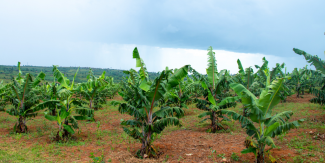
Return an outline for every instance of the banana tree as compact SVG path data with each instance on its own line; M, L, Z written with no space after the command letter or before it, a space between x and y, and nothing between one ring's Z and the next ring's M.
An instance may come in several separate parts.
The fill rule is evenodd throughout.
M227 120L227 118L223 116L221 110L227 108L231 107L236 105L235 100L231 102L226 103L222 102L224 100L230 97L230 93L228 91L229 84L231 77L226 69L219 72L217 70L217 65L215 57L215 53L213 51L211 45L208 49L208 57L209 55L208 62L207 75L200 77L202 86L205 90L204 95L205 100L197 98L196 100L197 104L197 108L202 110L207 111L199 115L199 119L204 117L209 116L209 118L205 118L203 121L210 119L211 121L211 127L210 131L214 133L218 130L224 129L220 121ZM197 73L193 70L194 74ZM199 74L194 76L200 76Z
M18 62L18 68L19 72L17 78L13 79L13 83L11 85L11 91L8 98L11 99L12 104L14 107L10 109L6 110L6 112L10 115L18 117L18 120L14 127L14 131L18 133L23 133L27 132L28 128L27 127L26 122L30 117L34 117L38 114L36 112L40 109L34 108L35 105L39 103L40 97L39 93L37 89L35 89L39 83L43 80L44 80L45 74L42 72L39 73L37 77L33 79L31 75L28 72L23 78L20 69L20 62Z
M6 106L7 102L9 102L6 97L6 96L8 93L9 92L10 92L9 84L6 85L5 83L4 85L2 80L0 83L0 111L5 111L5 109L4 109Z
M187 105L194 101L193 100L193 98L198 95L193 93L200 90L198 90L198 87L200 87L200 82L195 82L189 77L186 78L186 81L182 80L181 81L178 86L171 90L167 93L165 98L164 105L169 106L176 106L182 108L186 108L188 109ZM176 72L177 68L175 71Z
M258 70L255 75L255 79L254 83L250 86L249 91L250 91L256 96L258 96L265 87L265 83L267 80L267 76L265 73L265 71L268 67L268 61L263 56L263 64L261 67L257 65L254 66L258 69ZM270 82L271 82L277 78L285 77L287 73L286 70L285 65L283 62L282 64L276 63L276 65L270 72ZM280 92L281 101L284 102L286 102L287 97L293 94L294 94L293 89L293 87L290 80L284 80L283 84L283 88ZM285 72L283 72L283 70L285 67Z
M266 69L265 72L267 76L266 87L261 93L258 98L244 86L235 82L229 85L240 97L242 102L250 111L249 117L245 117L233 111L229 110L223 110L222 112L230 117L235 120L237 120L242 124L242 128L246 129L246 133L253 138L253 145L248 148L243 150L242 153L254 153L256 157L256 163L264 163L265 161L264 154L266 145L271 147L269 150L275 147L275 145L272 139L276 136L288 131L299 126L303 119L291 122L287 122L294 113L291 111L286 111L272 115L272 112L275 107L281 100L280 95L280 91L283 89L282 84L286 78L289 79L290 77L283 78L279 78L274 80L270 84L270 75L268 69Z
M53 75L57 80L60 85L57 87L57 91L58 99L49 99L39 104L34 107L41 109L55 106L56 109L59 110L57 115L55 116L49 114L45 114L45 118L51 121L57 121L59 126L59 130L57 133L56 138L59 142L59 140L67 140L70 135L74 134L73 128L75 129L79 128L77 121L80 120L91 120L87 115L92 114L93 110L82 106L86 103L77 98L73 98L74 92L75 91L74 86L74 81L79 69L77 71L74 76L72 83L65 77L63 73L60 72L57 66L53 66Z
M102 103L102 101L106 102L106 98L100 96L103 96L102 92L107 90L105 88L106 83L105 78L105 70L99 78L95 77L93 74L91 68L88 77L88 81L80 84L81 85L79 86L83 88L77 88L77 90L81 90L81 92L80 92L86 100L90 101L89 102L88 107L89 105L89 109L98 109L98 103ZM92 115L87 115L90 117L94 120L94 114L90 114Z
M310 77L307 72L308 72L307 68L297 70L299 69L295 68L291 74L291 76L292 80L291 80L293 85L295 86L295 90L297 94L297 98L301 97L300 96L300 94L304 95L304 91L307 87L310 80L309 79Z
M114 83L114 78L109 76L107 76L106 75L105 80L107 84L106 85L106 89L109 91L106 91L106 96L110 99L114 98L114 96L118 93L120 86L119 84Z
M259 91L258 91L260 86L258 82L254 82L254 80L256 76L254 73L253 69L251 67L244 69L241 63L240 59L238 59L237 62L239 71L237 75L235 76L238 78L234 78L237 83L240 83L246 87L246 89L253 90L255 90L254 94L259 93ZM243 116L247 116L247 109L245 106L243 109ZM268 63L265 58L263 58L263 61L266 61L266 62L263 63L266 64Z
M43 97L42 100L42 101L57 100L59 98L58 91L58 85L59 84L55 83L55 79L54 77L54 82L50 83L47 83L47 82L41 86L40 87L41 92ZM51 115L56 116L57 111L56 110L56 106L55 104L53 105L48 105L46 114L49 113Z
M152 145L155 135L161 133L168 125L180 125L179 118L184 116L184 111L178 107L168 107L155 108L157 105L159 100L162 99L167 92L177 86L182 79L188 74L188 65L184 66L172 74L172 70L167 69L161 72L157 78L152 81L148 81L148 74L145 65L136 47L133 52L133 58L136 59L136 67L140 67L139 73L132 69L128 71L123 71L130 76L123 82L122 87L119 93L126 102L113 101L112 104L119 105L119 112L123 114L125 113L133 116L133 120L126 120L121 123L125 132L130 136L142 143L141 149L136 153L140 158L152 157L156 155L156 151Z

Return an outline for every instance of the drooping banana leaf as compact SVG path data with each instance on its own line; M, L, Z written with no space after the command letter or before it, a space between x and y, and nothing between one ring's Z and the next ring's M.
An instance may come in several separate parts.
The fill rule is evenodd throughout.
M322 60L316 55L313 56L309 54L302 50L295 48L293 48L293 50L296 54L303 55L308 63L311 63L311 65L314 65L316 69L320 71L324 74L325 74L325 62Z
M183 79L188 75L188 70L190 65L186 65L182 67L175 72L171 75L168 77L167 90L169 90L178 85L179 85L180 82L184 80Z

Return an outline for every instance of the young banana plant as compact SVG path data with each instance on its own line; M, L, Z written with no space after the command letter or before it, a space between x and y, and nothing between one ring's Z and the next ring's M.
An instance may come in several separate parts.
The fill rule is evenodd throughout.
M180 81L188 75L188 65L184 66L172 74L172 70L167 69L161 72L157 78L152 81L148 81L148 74L145 65L138 52L136 47L133 52L133 56L136 60L136 67L140 67L139 73L132 69L129 71L123 71L130 76L123 82L121 90L119 93L126 102L121 102L113 101L113 105L119 105L119 112L129 114L135 118L131 120L126 120L121 123L125 132L130 136L140 141L142 144L141 149L137 152L138 156L143 158L155 156L156 152L152 145L155 135L161 133L168 125L180 125L179 118L184 116L184 111L178 107L168 107L155 108L157 105L159 100L163 98L166 93L173 88L178 86Z
M185 82L183 79L182 79L178 86L171 90L166 94L165 101L163 101L163 105L170 106L175 106L188 109L187 105L192 102L193 97L191 97L192 93L196 91L197 86L201 84L198 82L194 82L191 78L187 77ZM177 70L178 69L174 70L177 71Z
M94 109L98 109L98 103L103 101L106 102L106 97L100 97L103 96L103 91L107 91L105 86L106 86L105 75L106 72L104 71L100 77L98 78L94 76L91 69L90 68L90 72L87 78L88 78L88 81L84 83L80 83L82 84L78 87L82 87L83 88L78 88L75 90L80 90L80 92L89 102L89 109L96 110ZM92 114L87 116L92 118L93 121L94 119L95 121L93 112L91 112Z
M283 78L279 78L274 80L270 84L270 75L268 69L266 69L265 73L267 77L266 88L263 90L258 98L244 86L235 82L229 85L240 97L242 102L246 108L247 106L250 111L249 117L245 117L233 111L227 110L223 110L222 112L235 120L239 120L248 135L254 139L252 146L242 151L242 153L248 153L252 152L255 154L257 163L264 163L264 156L266 144L267 145L272 147L269 150L275 147L275 145L272 139L274 137L290 130L290 129L298 127L300 122L305 121L302 119L291 122L286 121L293 115L293 111L286 111L272 115L272 112L275 107L281 100L280 96L280 92L283 88L282 85L285 79L289 79L290 77Z
M258 82L256 82L254 83L254 79L256 75L254 75L254 72L252 68L251 67L244 69L241 63L240 59L238 59L237 62L239 70L238 75L237 73L237 78L238 80L236 82L240 83L246 87L246 89L255 90L255 92L258 92L258 87L257 89L253 89L256 87L250 87L256 85L260 86L259 85ZM245 106L243 109L243 116L247 117L245 116L249 115L247 113L247 109ZM264 61L266 61L264 57L263 60ZM266 64L267 64L267 62L263 62Z
M207 76L200 76L202 86L205 90L204 94L205 100L197 98L196 100L197 104L197 108L207 111L199 115L199 119L204 117L209 116L209 118L205 118L203 121L207 120L211 120L211 127L210 131L214 133L218 130L225 129L220 122L229 118L224 117L221 111L223 109L235 106L236 105L235 100L230 95L228 91L230 79L231 78L227 70L223 70L219 72L217 70L217 65L215 57L215 53L213 51L212 47L209 47L208 52L208 63ZM193 71L195 74L197 72Z
M47 114L46 113L45 118L51 121L57 121L59 126L59 130L56 136L56 140L67 140L71 134L75 134L73 128L77 129L78 125L77 120L91 120L87 115L93 114L91 113L94 111L88 108L82 107L83 101L73 97L75 89L74 88L74 81L76 77L77 73L79 69L77 71L74 76L72 83L58 70L57 66L53 66L53 76L56 78L60 85L57 89L58 99L51 99L47 100L42 103L38 104L35 108L43 109L44 108L56 106L55 107L59 110L57 115L55 116ZM73 115L74 111L75 112L80 115Z

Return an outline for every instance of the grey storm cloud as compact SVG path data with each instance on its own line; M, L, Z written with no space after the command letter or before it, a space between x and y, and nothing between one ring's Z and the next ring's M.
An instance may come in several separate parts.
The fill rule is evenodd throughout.
M85 66L100 67L127 68L134 66L130 56L133 45L143 47L142 57L147 57L149 65L160 60L162 54L154 53L156 48L174 48L206 50L208 46L213 46L217 50L223 50L241 53L255 53L288 58L285 61L300 60L293 63L287 63L290 69L306 65L304 58L293 53L292 48L300 48L312 54L322 56L324 49L324 36L325 22L323 21L325 13L325 1L319 0L308 1L298 0L288 0L284 1L274 0L265 1L255 0L241 0L221 1L205 0L201 1L181 0L152 1L146 0L141 1L67 0L51 0L47 1L37 0L26 1L20 0L0 1L0 55L4 57L0 60L0 64L11 65L16 64L18 60L26 63L49 66L55 64L66 66ZM109 61L102 63L100 57L103 57ZM131 62L124 59L129 57ZM260 62L262 58L255 58Z

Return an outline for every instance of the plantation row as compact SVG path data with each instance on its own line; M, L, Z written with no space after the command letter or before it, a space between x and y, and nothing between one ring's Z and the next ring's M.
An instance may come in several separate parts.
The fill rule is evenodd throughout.
M208 131L214 133L220 130L226 130L221 121L238 120L250 138L246 140L247 148L241 153L254 153L258 162L264 162L265 158L266 146L270 146L269 150L276 147L272 138L299 126L304 120L288 121L294 112L288 111L272 114L272 111L279 102L286 102L287 97L296 93L298 98L307 91L317 96L311 102L323 104L325 98L324 87L325 63L316 56L312 56L298 49L294 49L294 52L305 57L307 61L315 66L317 70L307 69L307 66L300 69L295 68L291 73L286 72L285 64L276 64L274 68L269 68L268 62L264 57L262 66L255 65L256 72L250 67L244 69L239 59L237 60L239 71L236 75L230 75L228 70L217 71L217 62L212 47L208 47L208 66L206 75L200 74L191 65L186 65L178 69L166 69L160 72L154 80L150 80L146 66L136 47L133 52L133 57L136 61L136 67L140 68L139 71L132 69L123 72L128 76L118 83L114 83L112 77L105 76L105 71L97 78L90 69L87 77L88 81L81 83L74 83L79 69L75 72L72 82L59 70L57 66L53 66L53 83L45 82L45 73L41 72L35 77L28 73L23 75L20 69L20 63L18 63L18 75L8 84L0 83L0 109L17 118L13 131L17 133L24 133L28 131L26 121L36 116L39 111L44 110L46 120L56 121L58 130L55 139L57 141L66 141L74 134L80 120L95 121L94 112L118 93L124 101L111 101L111 104L118 106L118 111L122 114L128 114L134 118L127 120L123 120L121 124L125 133L143 144L136 154L140 158L149 158L156 157L157 151L153 146L156 135L161 133L168 125L181 126L180 118L184 117L184 113L189 104L195 103L197 108L206 111L198 116L204 121L208 120L212 123ZM227 109L236 106L238 102L243 103L242 114Z

